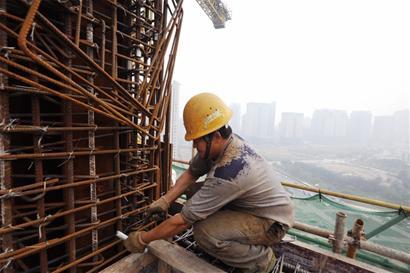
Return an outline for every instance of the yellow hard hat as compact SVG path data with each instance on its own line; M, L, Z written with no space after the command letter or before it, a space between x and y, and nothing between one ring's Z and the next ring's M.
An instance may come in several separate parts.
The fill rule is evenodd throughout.
M201 93L192 97L185 106L183 113L184 126L186 130L185 139L186 141L190 141L199 138L217 130L228 123L232 116L232 111L219 97L211 93Z

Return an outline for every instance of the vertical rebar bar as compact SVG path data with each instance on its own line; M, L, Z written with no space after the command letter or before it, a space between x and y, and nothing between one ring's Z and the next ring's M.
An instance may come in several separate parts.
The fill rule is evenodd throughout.
M0 73L0 122L6 125L10 123L9 112L9 96L8 92L4 92L4 89L8 82L6 75ZM8 161L0 160L0 190L8 190L12 188L11 173L11 163ZM1 200L1 218L2 226L10 226L13 224L12 215L12 199L6 198ZM1 248L2 246L2 252L12 251L14 247L13 244L13 239L11 234L6 234L2 236ZM8 150L10 143L10 139L8 135L2 132L0 135L0 154L4 153ZM0 30L0 47L7 47L7 36L4 31ZM0 265L5 273L9 273L13 272L11 260L4 265ZM0 0L0 10L6 11L6 0ZM6 20L5 17L0 17L0 24L5 24ZM0 63L0 67L7 68L6 64Z
M63 108L64 106L64 126L69 128L73 126L73 110L72 103L68 101L64 101ZM73 158L68 158L64 165L64 174L66 178L65 181L68 185L74 182L74 162ZM73 209L75 205L75 192L73 188L68 188L64 190L64 198L66 205L66 209L69 210ZM76 243L75 239L70 239L66 244L68 252L68 260L70 263L75 261L76 257ZM65 131L64 134L65 146L65 151L69 152L73 151L73 131ZM73 234L75 231L75 216L72 214L70 214L65 217L65 221L67 226L66 234ZM67 13L65 17L65 32L68 36L72 37L72 26L73 22L71 14ZM71 51L68 47L66 50L70 58L67 58L66 63L70 68L72 66ZM76 267L70 267L70 273L77 273ZM68 94L71 94L72 92L68 90ZM80 11L83 9L80 8L79 14L81 15ZM71 78L71 74L67 76Z
M111 26L112 30L112 44L111 53L112 51L111 60L111 75L113 78L117 78L117 34L117 8L116 6L112 8L112 22ZM114 171L117 175L121 173L121 157L118 153L114 158ZM114 186L116 195L121 195L122 192L121 187L121 178L115 178L114 181ZM116 212L117 217L122 215L122 200L120 199L115 202ZM114 134L114 141L115 149L120 149L120 135L117 130ZM122 220L118 220L116 224L117 230L123 230L123 225ZM122 244L117 246L117 251L120 252L122 248ZM104 33L104 38L105 36L105 22L103 25ZM103 47L105 48L105 37L103 43ZM114 124L117 126L120 126L119 122ZM118 0L114 0L115 5Z
M101 54L100 52L101 58L101 65L102 69L105 69L105 65L106 59L105 61L106 45L106 25L105 20L101 20L102 25L101 26L101 46Z
M75 43L78 47L80 44L81 26L82 9L83 5L83 0L79 0L78 12L77 17L76 26L75 39ZM71 33L71 30L70 31Z
M86 39L89 45L94 45L94 27L92 22L88 22L86 28ZM96 176L96 156L93 154L89 154L89 174L92 178ZM88 139L88 146L91 152L95 150L95 130L93 129L88 132L89 141ZM92 244L91 242L93 252L98 249L98 229L93 229L91 234L92 238ZM97 201L97 188L95 183L90 183L90 201L96 203ZM91 209L91 223L94 224L98 222L98 215L97 206L93 206ZM94 111L90 110L88 112L88 126L92 127L95 126L95 116ZM87 11L87 16L93 19L93 0L88 0ZM87 54L92 60L94 57L93 49L91 46L87 46ZM88 82L94 83L94 79L92 75L88 77ZM90 93L94 93L94 89L88 85L88 90ZM93 259L94 263L98 261L98 257L94 255ZM88 104L93 105L92 101L89 100Z
M34 126L41 126L40 115L40 103L39 98L37 94L33 94L31 99L32 111L32 122ZM35 183L43 184L44 179L43 172L43 161L39 159L34 159L34 163ZM44 273L48 272L47 252L44 250L40 252L40 272ZM37 218L45 218L45 212L44 197L37 200ZM41 144L43 135L34 135L33 137L34 153L42 153ZM47 239L46 236L45 225L40 224L38 228L38 235L39 243L45 243ZM35 77L33 80L38 81Z
M112 44L111 53L112 51L111 60L111 75L115 80L117 77L117 38L118 24L117 19L118 21L117 8L117 0L113 0L114 6L112 9L112 22L111 26L112 30Z

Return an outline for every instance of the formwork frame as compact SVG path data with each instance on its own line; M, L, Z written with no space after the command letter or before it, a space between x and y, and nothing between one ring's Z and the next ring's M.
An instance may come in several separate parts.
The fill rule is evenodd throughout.
M96 272L126 255L120 240L115 237L115 230L143 229L155 225L154 221L145 218L143 214L146 206L169 188L172 149L169 139L169 118L172 77L183 15L182 1L152 0L74 0L60 1L52 0L14 1L0 0L0 197L2 214L0 268L6 272Z

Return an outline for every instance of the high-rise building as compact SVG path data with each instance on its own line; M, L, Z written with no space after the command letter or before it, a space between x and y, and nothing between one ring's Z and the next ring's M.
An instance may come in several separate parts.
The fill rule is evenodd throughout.
M323 141L328 142L338 142L343 140L346 136L348 117L346 111L342 110L321 109L319 110L315 110L312 118L311 125L311 134L314 140L321 142Z
M233 113L230 123L229 123L234 132L239 133L241 129L241 105L238 103L234 103L230 105L230 107Z
M350 115L349 123L348 128L348 139L354 143L352 144L367 144L369 140L371 132L372 124L372 113L369 111L353 111Z
M393 116L375 116L374 119L371 136L373 142L386 144L391 142L392 141L394 121Z
M273 141L274 132L275 126L275 110L276 106L274 101L271 103L248 103L246 108L246 112L243 117L242 128L242 134L246 137L257 140L269 141Z
M393 116L393 136L395 143L403 144L410 144L410 111L408 108L407 110L403 110L395 112Z
M178 158L178 144L180 136L179 135L179 129L180 125L179 124L180 120L179 115L179 105L180 83L176 81L173 81L172 88L172 94L171 99L172 101L171 106L172 104L171 113L171 138L170 140L173 145L173 158Z
M281 141L286 142L296 142L301 140L303 136L304 124L304 114L302 113L298 113L284 112L281 116L281 122L279 128L279 133Z

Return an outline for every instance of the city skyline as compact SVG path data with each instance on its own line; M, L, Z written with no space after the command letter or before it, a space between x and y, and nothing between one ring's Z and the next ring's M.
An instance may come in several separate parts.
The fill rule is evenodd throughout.
M243 112L241 105L236 103L228 105L235 112L229 124L235 132L254 141L270 142L297 143L307 140L319 143L353 143L364 145L370 140L374 142L382 143L386 143L390 141L395 141L399 143L408 143L410 134L410 109L401 110L395 111L389 115L375 115L370 111L350 111L345 110L324 108L320 109L315 109L311 117L299 112L276 112L277 102L268 102L262 103L248 102ZM182 119L177 114L181 106L180 97L180 90L181 84L174 80L174 95L172 105L173 110L172 121L172 131L175 138L180 138L178 135L183 131Z
M347 115L353 112L358 112L362 111L367 112L371 112L373 119L376 117L391 116L395 113L401 111L410 110L410 105L405 108L394 109L383 114L378 114L368 109L362 108L364 109L353 109L355 110L340 109L328 107L325 106L313 109L308 113L300 111L294 111L284 110L275 112L275 126L277 127L281 120L281 113L300 113L304 115L304 117L313 118L314 112L318 110L327 110L346 111ZM246 104L252 104L267 103L267 102L250 101L241 103L236 102L230 103L229 101L225 103L233 110L234 114L233 119L239 119L241 122L243 117L246 112ZM178 81L179 87L179 106L178 110L179 116L181 119L182 117L183 108L186 102L182 101L181 90L182 85ZM276 101L269 101L268 103L274 103L276 110L281 108L280 102ZM234 121L234 123L237 124L237 120ZM239 118L238 115L238 110L239 112Z

